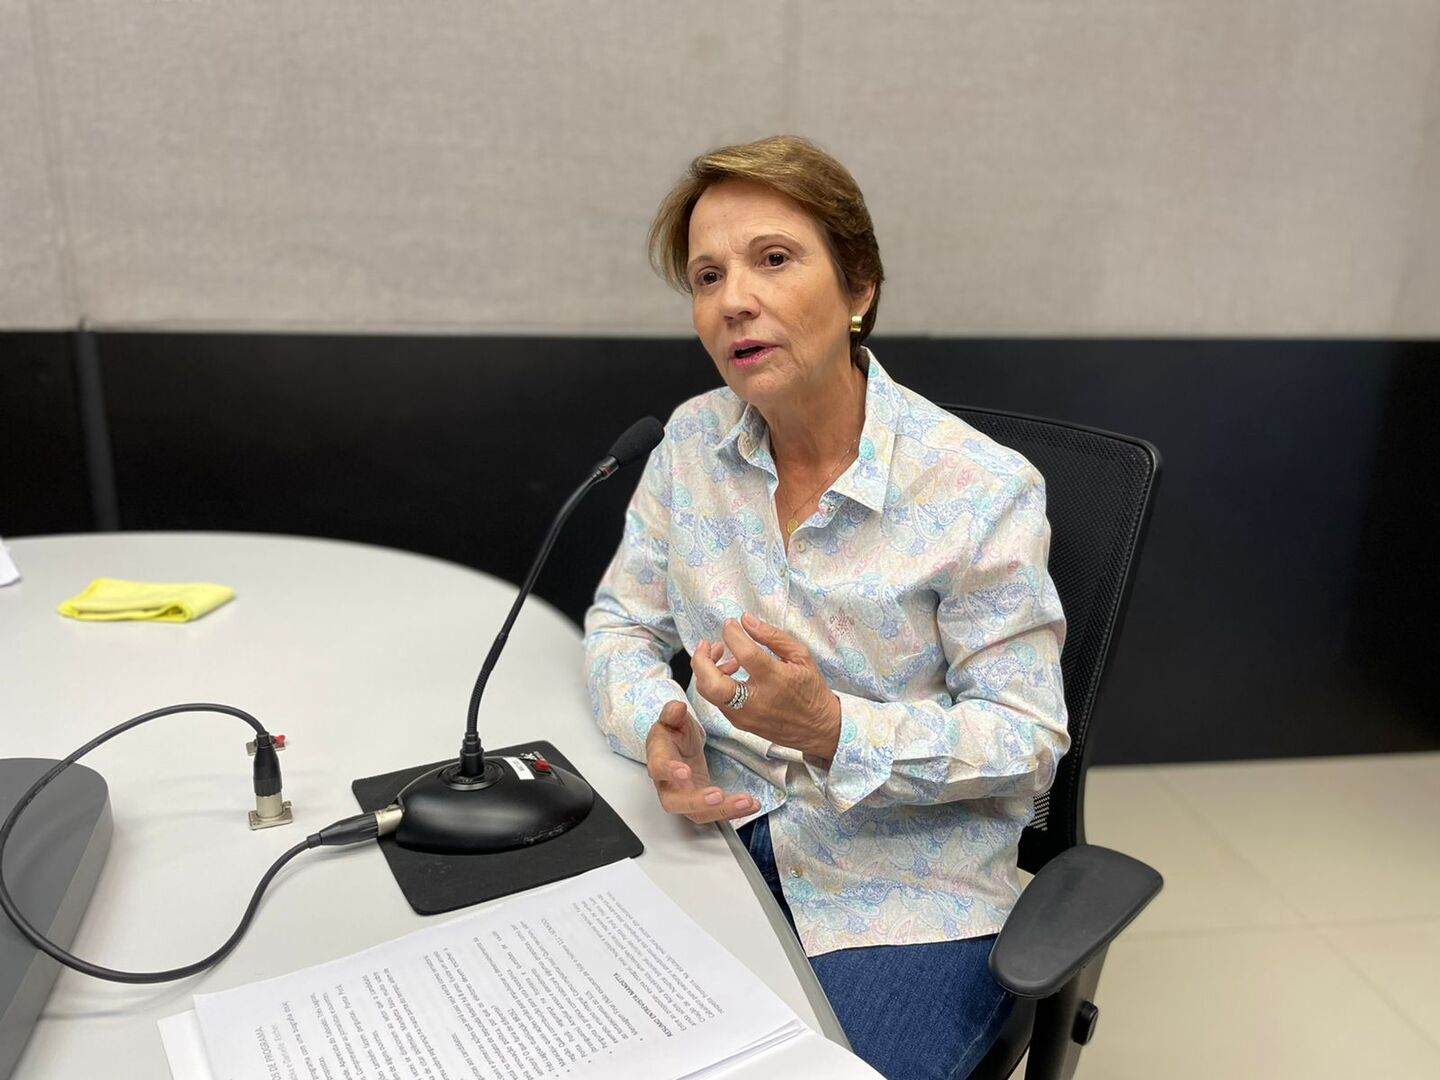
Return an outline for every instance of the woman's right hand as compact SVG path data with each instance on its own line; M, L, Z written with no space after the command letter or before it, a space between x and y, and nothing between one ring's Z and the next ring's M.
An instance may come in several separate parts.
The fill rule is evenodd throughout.
M669 813L682 814L695 824L740 818L758 810L758 804L746 795L727 796L719 787L711 785L703 748L704 740L702 729L683 701L668 702L647 736L646 755L648 773L655 785L662 807Z

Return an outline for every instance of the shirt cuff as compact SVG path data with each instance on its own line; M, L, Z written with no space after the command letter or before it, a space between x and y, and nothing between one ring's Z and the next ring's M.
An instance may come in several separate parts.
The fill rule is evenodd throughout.
M895 710L851 694L835 692L841 706L840 734L835 753L827 769L820 760L807 755L804 764L812 779L836 809L844 813L884 785L891 775L894 748Z
M613 750L644 763L646 742L649 732L657 721L665 705L672 701L688 702L683 692L672 679L653 679L634 683L624 695L622 701L613 706L616 712L628 715L628 722L617 717L611 717L621 722L612 726L607 740Z

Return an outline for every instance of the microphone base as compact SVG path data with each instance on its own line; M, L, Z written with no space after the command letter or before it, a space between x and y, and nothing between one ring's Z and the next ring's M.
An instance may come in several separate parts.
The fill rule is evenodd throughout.
M487 854L527 847L558 837L585 820L595 802L595 792L583 778L538 756L523 758L521 771L504 758L487 756L482 776L471 779L461 776L458 761L422 773L396 796L404 814L393 836L399 847L437 854Z

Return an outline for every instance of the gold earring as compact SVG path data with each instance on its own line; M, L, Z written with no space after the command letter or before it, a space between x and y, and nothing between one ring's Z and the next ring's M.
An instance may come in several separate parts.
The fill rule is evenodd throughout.
M851 316L850 325L850 335L857 336L862 333L863 321L863 316L859 314L855 314Z

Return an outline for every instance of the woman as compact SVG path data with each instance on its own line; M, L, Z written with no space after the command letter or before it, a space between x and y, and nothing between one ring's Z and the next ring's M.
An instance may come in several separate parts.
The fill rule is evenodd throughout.
M1046 567L1049 536L1042 479L1026 461L890 379L864 343L875 323L883 271L868 211L853 178L839 163L802 138L778 137L702 155L660 207L649 239L658 270L691 297L695 329L726 385L677 408L631 502L622 542L585 620L588 681L597 720L614 750L646 763L664 809L696 821L749 821L739 830L795 930L856 1052L890 1078L964 1078L993 1042L1013 1003L987 971L988 950L1018 894L1017 845L1035 795L1047 789L1068 743L1059 661L1065 622ZM693 656L689 697L671 678L668 661L682 647Z

